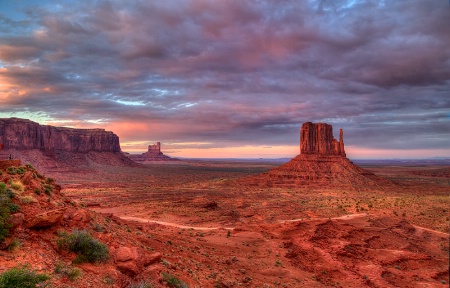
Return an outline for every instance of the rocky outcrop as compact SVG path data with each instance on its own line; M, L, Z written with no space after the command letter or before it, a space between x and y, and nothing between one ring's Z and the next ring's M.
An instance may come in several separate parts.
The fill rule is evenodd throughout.
M60 208L62 209L57 209L49 211L44 212L33 216L30 218L26 220L26 227L29 228L41 228L55 225L56 224L63 218L66 208Z
M333 137L333 133L332 126L328 124L324 123L315 123L307 122L302 125L300 133L300 154L310 154L333 155L339 155L344 157L346 156L344 147L343 136L343 131L344 130L340 129L340 136L338 141Z
M148 151L142 154L137 154L139 155L124 153L126 157L128 157L135 162L143 164L150 163L156 161L178 161L178 159L169 157L161 152L161 144L162 143L158 142L156 144L150 145L148 147Z
M377 176L372 173L361 168L349 160L346 156L343 139L343 130L340 128L340 136L338 141L333 137L332 126L325 123L315 123L307 122L302 125L300 133L300 150L301 154L292 159L291 161L260 175L245 178L240 182L249 185L275 187L292 187L305 186L322 188L331 187L338 187L355 188L359 190L374 187L378 187L389 183L388 181Z
M149 265L159 263L161 260L162 255L159 253L154 253L150 255L147 255L144 250L138 247L120 247L114 251L114 261L118 270L127 275L132 277L140 273L144 270L144 267L148 267Z
M79 129L41 125L35 122L29 120L16 118L0 118L0 143L7 149L23 150L36 149L44 151L50 154L56 151L81 152L85 153L90 151L105 152L120 152L119 137L112 132L101 129Z
M21 161L19 160L0 160L0 170L4 170L11 166L14 167L19 167L21 165Z

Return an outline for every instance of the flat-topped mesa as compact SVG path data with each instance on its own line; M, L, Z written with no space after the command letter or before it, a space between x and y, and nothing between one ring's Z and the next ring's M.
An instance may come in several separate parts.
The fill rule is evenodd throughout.
M343 131L341 128L340 131L339 142L333 136L332 126L328 124L324 123L320 123L304 122L301 128L300 135L300 154L309 154L332 155L336 155L346 157L344 146L343 137Z
M25 150L36 149L47 152L56 151L79 152L85 153L90 151L103 152L120 152L119 137L112 132L101 129L79 129L41 125L35 122L26 119L12 118L0 118L0 143L2 143L5 149Z

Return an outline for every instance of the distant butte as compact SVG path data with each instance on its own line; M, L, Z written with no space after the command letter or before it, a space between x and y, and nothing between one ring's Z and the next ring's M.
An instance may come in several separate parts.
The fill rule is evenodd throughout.
M148 147L148 151L142 154L137 154L139 155L125 153L123 153L133 161L138 163L145 164L150 163L156 161L179 161L179 159L169 157L162 152L161 151L161 144L162 143L158 142L156 144L150 145Z
M372 173L361 168L349 160L346 156L343 138L343 130L340 128L340 135L337 141L333 136L332 126L325 123L315 123L307 122L302 125L300 132L300 154L293 158L289 162L260 175L245 178L241 181L250 185L274 187L296 187L300 186L333 187L343 186L348 187L352 187L358 190L387 183L388 181L377 176Z

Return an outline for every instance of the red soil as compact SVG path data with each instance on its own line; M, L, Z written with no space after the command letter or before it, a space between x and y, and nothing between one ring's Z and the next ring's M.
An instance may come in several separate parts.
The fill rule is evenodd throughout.
M277 165L272 163L232 162L203 162L199 161L124 167L90 164L75 170L47 169L48 174L64 187L60 192L55 192L48 203L46 197L38 197L39 203L21 205L26 217L62 206L67 207L64 218L53 226L39 230L22 227L15 229L9 239L18 238L23 245L14 252L0 251L0 272L19 263L30 263L34 268L52 275L52 282L58 287L126 287L130 282L145 279L155 287L164 287L160 272L170 273L193 287L448 287L448 228L449 186L429 175L415 174L393 167L376 167L370 171L396 181L398 185L364 187L363 180L354 188L327 186L266 187L242 185L237 179L265 172ZM77 264L85 276L72 282L54 273L54 269L59 260L69 265L76 255L58 251L55 243L57 229L69 231L74 228L85 229L110 248L112 257L106 264ZM136 276L118 262L115 255L124 251L121 247L139 248L143 257L158 259L153 253L161 253L162 261L145 266L139 267ZM40 183L30 184L24 195L33 195L33 187ZM9 176L3 173L0 179L5 181L22 176ZM407 171L421 170L410 166Z

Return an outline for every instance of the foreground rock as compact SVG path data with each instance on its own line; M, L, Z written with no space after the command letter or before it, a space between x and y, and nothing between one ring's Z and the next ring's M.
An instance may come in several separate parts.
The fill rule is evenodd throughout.
M57 209L40 213L36 215L32 216L28 219L27 218L26 227L29 228L40 228L52 226L57 224L63 217L66 210L66 208L60 208L62 209Z
M140 236L143 231L130 233L132 228L116 222L110 218L106 218L77 204L64 196L61 192L61 187L57 185L54 179L45 177L30 165L22 166L19 161L0 160L0 165L7 168L0 173L0 179L1 187L0 198L1 221L5 219L6 210L8 214L7 222L0 222L0 227L4 239L0 240L0 274L14 267L27 265L34 270L47 274L50 278L47 284L52 287L126 287L134 281L145 281L155 287L161 287L159 280L162 271L167 271L161 263L162 254L146 245L155 246L156 240L149 240L150 235ZM57 245L61 235L67 235L75 231L81 231L93 239L90 243L93 250L95 241L99 241L107 247L110 255L98 263L76 263L77 253L62 249ZM82 243L90 240L84 236L77 240L78 249ZM70 273L79 270L82 277ZM88 253L97 253L95 250ZM16 165L5 167L10 164Z
M144 271L145 268L152 264L160 263L162 255L159 253L155 253L150 255L146 255L142 249L138 247L121 247L114 251L114 259L116 266L121 272L125 274L133 277Z

